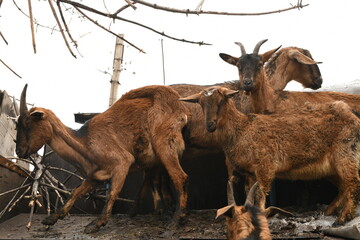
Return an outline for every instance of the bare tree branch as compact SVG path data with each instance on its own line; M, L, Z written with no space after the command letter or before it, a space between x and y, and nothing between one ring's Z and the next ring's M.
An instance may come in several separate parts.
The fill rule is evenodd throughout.
M72 5L79 11L80 8L94 13L103 16L115 19L134 24L154 32L165 37L178 41L195 44L202 45L211 45L211 44L203 42L204 41L199 42L191 41L183 39L172 37L168 35L163 32L161 32L147 26L134 21L119 17L115 15L102 12L96 9L94 9L76 2L71 1L67 0L58 0L64 3L68 3L68 4ZM94 23L99 26L97 22L86 16L88 19ZM109 31L109 30L103 27L102 27L104 30Z
M34 28L34 24L32 10L31 0L28 0L29 15L30 21L31 30L32 38L32 43L34 52L36 55L36 46L35 39Z
M125 0L125 2L135 10L138 8L129 0Z
M199 10L201 11L185 9L183 10L172 8L162 6L155 4L154 4L139 0L134 0L135 3L138 3L148 7L154 8L154 9L183 14L189 15L190 14L198 15L202 14L217 15L221 15L242 16L252 16L265 15L283 12L295 9L299 9L308 6L309 4L302 5L302 1L297 1L299 2L295 5L288 8L270 11L265 12L251 13L237 13L223 12L211 11L207 11Z
M126 42L131 46L139 50L140 52L145 53L145 51L144 51L130 42L126 40L126 39L115 33L102 26L95 21L89 17L76 6L73 7L78 11L85 17L96 25L108 32L118 37L124 41L125 42Z
M8 44L8 43L1 31L0 30L0 35L2 39L3 39L7 46Z
M0 62L5 66L18 77L21 78L23 78L19 75L13 70L3 61L0 59Z
M61 6L59 1L57 1L57 4L58 10L60 14L61 19L64 25L64 27L68 36L69 37L76 48L78 47L77 43L73 38L70 32L67 24L65 20Z
M60 30L60 32L69 51L72 55L72 56L76 58L76 56L72 51L67 40L62 27L57 15L54 7L52 3L52 0L48 0L48 2L49 4L55 19Z

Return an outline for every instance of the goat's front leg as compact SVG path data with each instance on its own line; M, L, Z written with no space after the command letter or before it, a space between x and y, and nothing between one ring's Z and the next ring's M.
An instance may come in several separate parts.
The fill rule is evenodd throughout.
M260 196L257 196L256 202L255 204L263 210L265 210L266 201L266 197L270 191L272 182L275 177L275 173L269 169L257 169L255 173L257 181L258 181L260 189L261 189L260 194Z
M124 163L118 167L114 169L113 170L113 176L111 180L111 187L107 197L106 203L101 214L99 218L93 221L85 227L84 233L90 233L97 232L100 228L100 227L104 226L108 223L114 203L120 192L122 188L126 178L128 172L132 162L129 161L128 163Z
M57 212L52 214L44 219L43 218L42 224L47 225L54 225L57 221L59 219L63 219L68 213L76 201L78 199L94 189L95 189L98 184L98 182L89 179L85 179L78 188L75 189L72 194L70 198L61 209Z

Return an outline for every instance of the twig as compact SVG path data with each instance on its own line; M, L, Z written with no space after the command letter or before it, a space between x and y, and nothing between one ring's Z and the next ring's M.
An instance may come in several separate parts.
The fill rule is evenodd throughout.
M18 199L14 202L13 203L9 209L8 211L11 212L9 211L13 211L12 210L16 205L25 195L31 188L31 186L28 186L28 187Z
M67 40L62 27L58 17L56 13L55 9L52 3L52 0L48 0L48 2L52 11L53 14L58 26L59 26L59 29L62 36L67 47L69 51L72 55L75 59L76 57L76 56L72 51Z
M0 193L0 197L7 194L14 192L18 190L20 190L27 187L31 185L31 183L25 185L12 189L5 192Z
M31 0L28 0L29 13L30 23L32 38L32 43L34 52L36 55L36 45L35 41L34 26L33 16L32 9Z
M7 46L8 44L8 43L1 31L0 30L0 35L2 39L3 39Z
M0 218L3 216L11 204L12 202L15 198L19 192L20 189L18 190L17 191L13 197L5 207L0 213ZM21 187L24 186L25 182L29 179L27 178L26 178L21 185ZM27 185L30 187L30 184Z
M0 62L7 67L10 71L14 73L17 77L21 78L23 78L19 75L13 70L3 61L0 59Z
M56 191L61 192L68 195L71 195L71 192L67 191L57 187L52 184L42 183L42 185L55 190ZM59 195L58 195L61 200L62 204L64 204L64 201L63 201L61 196Z
M67 24L63 15L63 14L60 3L61 2L57 1L57 5L60 15L62 21L64 25L64 27L68 36L71 40L76 48L78 47L77 43L73 38L70 32Z
M85 179L79 175L75 174L75 173L65 169L61 168L54 167L50 166L48 166L48 169L51 170L56 170L65 172L71 175L75 176L81 180L82 181Z
M125 2L135 10L138 8L129 0L125 0Z
M161 32L147 26L134 21L129 20L121 17L119 17L113 14L108 14L89 7L85 5L75 2L68 0L59 0L62 2L67 3L74 6L79 12L80 10L79 8L92 12L96 14L110 18L111 18L126 22L136 25L149 30L165 37L169 38L173 40L179 41L187 43L202 45L211 45L211 44L203 42L203 41L199 42L176 38L168 35L163 32ZM101 26L101 28L102 28L110 33L115 35L118 36L118 35ZM97 25L100 26L98 23L86 16L88 19ZM123 40L129 44L131 44L129 42L124 39ZM130 45L134 47L132 44Z
M92 22L96 25L108 32L118 37L129 44L131 46L139 50L140 52L145 53L144 51L130 42L126 40L126 39L115 33L102 26L95 21L89 17L82 11L77 7L75 5L74 8L78 11L86 18Z
M187 9L182 10L166 7L151 3L139 0L134 0L135 3L138 3L143 5L149 7L159 10L167 11L168 12L179 13L188 15L191 14L198 15L203 14L214 15L218 15L239 16L252 16L265 15L283 12L295 9L299 9L308 6L309 4L302 5L301 1L296 5L288 8L270 11L265 12L253 13L238 13L211 11L204 11L200 10L200 11L195 10L195 11ZM64 0L59 0L62 1Z

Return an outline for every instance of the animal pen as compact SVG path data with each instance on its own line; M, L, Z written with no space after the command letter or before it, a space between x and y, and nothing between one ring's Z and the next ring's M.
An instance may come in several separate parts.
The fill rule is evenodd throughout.
M225 221L221 218L215 220L216 210L226 205L226 191L227 175L223 155L209 152L205 154L194 151L186 152L181 161L183 169L189 176L189 184L188 215L182 224L178 226L176 230L169 229L166 224L170 218L168 214L156 215L152 213L153 206L151 196L148 194L141 207L141 213L134 217L129 217L128 212L132 206L143 177L140 172L130 173L113 209L113 215L108 225L96 233L90 234L81 233L84 225L95 217L102 208L107 191L107 183L77 202L71 212L71 216L50 227L42 226L41 221L45 216L59 207L69 197L71 190L81 183L82 178L73 167L52 152L48 145L44 149L44 153L35 158L21 159L14 157L15 145L13 141L16 135L15 120L18 114L17 103L3 90L0 95L1 111L0 124L0 155L0 180L0 239L17 239L21 238L32 239L148 239L226 239ZM271 230L274 239L335 239L324 234L326 229L331 232L331 225L335 218L322 216L322 211L336 193L335 189L325 181L298 182L278 181L274 184L272 197L268 201L273 205L285 208L295 213L294 217L286 218L278 215L269 220ZM84 122L96 114L75 114L76 122ZM346 228L345 235L356 229ZM360 221L358 216L353 221Z

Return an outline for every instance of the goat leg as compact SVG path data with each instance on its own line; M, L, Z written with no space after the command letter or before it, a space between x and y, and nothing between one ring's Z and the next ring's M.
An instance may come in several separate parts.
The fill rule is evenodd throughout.
M60 211L53 214L52 214L44 219L43 218L42 224L47 225L54 225L57 221L58 219L62 219L66 216L77 199L78 199L94 189L98 184L98 182L89 179L85 179L79 187L75 189L70 198L61 209Z
M131 165L133 161L134 160L130 159L128 161L121 159L125 163L122 165L120 165L120 168L115 168L113 171L114 174L111 180L111 188L107 198L106 203L100 216L97 220L92 221L91 223L86 226L84 232L88 234L91 233L97 232L100 228L100 227L104 226L108 223L113 206L122 188L126 178L128 172Z

